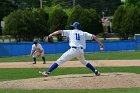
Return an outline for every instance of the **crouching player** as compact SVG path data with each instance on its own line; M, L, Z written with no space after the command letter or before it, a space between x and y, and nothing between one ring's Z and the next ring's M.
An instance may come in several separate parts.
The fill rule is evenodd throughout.
M47 64L46 63L44 55L44 50L42 46L38 41L37 39L34 39L33 43L34 43L32 46L31 53L30 54L33 58L33 64L36 64L36 58L38 57L42 57L43 63L43 64Z

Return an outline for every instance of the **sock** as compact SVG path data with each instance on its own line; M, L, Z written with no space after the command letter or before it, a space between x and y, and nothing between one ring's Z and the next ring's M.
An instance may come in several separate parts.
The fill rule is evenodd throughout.
M36 63L36 58L34 56L33 61L34 59L34 63Z
M89 63L85 66L87 67L93 71L95 74L96 69Z
M43 62L46 63L45 58L46 57L42 57Z
M58 67L58 65L59 64L55 63L48 69L48 74L52 72L52 71Z

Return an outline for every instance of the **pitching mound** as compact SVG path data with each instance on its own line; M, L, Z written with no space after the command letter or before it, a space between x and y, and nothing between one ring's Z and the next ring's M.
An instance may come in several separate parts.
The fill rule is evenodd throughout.
M68 75L54 76L39 78L26 79L18 80L4 81L0 82L0 88L9 88L32 89L95 89L112 88L123 88L136 87L140 87L140 76L139 74L129 73L102 73L101 76L95 76L92 74L82 74Z

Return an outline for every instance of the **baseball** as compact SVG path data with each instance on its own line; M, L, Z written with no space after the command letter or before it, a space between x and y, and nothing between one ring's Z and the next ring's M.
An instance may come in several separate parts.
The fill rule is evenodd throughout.
M103 48L100 48L100 50L103 50Z

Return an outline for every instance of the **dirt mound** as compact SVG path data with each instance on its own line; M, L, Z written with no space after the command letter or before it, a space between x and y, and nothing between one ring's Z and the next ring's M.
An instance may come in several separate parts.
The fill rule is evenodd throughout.
M0 88L10 88L30 89L95 89L112 88L123 88L136 87L140 87L140 76L139 74L129 73L102 73L101 76L95 76L92 74L82 74L66 75L54 76L39 78L26 79L18 80L4 81L0 82Z

